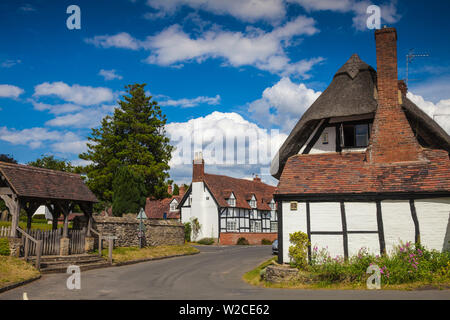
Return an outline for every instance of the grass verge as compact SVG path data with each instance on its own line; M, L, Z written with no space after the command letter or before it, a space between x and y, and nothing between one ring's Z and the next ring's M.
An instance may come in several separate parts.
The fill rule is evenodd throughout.
M146 247L141 249L137 247L118 247L113 249L113 263L119 263L126 262L136 260L141 260L153 258L157 258L176 255L193 254L199 252L199 250L189 245L163 245L165 246ZM102 249L102 254L106 259L108 256L108 249Z
M31 228L32 229L39 229L45 231L52 230L52 224L44 223L37 223L33 222ZM11 222L1 221L0 222L0 227L7 227L11 226ZM27 223L25 222L19 222L19 226L22 230L26 230ZM58 224L58 228L63 228L63 224ZM72 223L69 223L69 228L72 228Z
M321 281L308 284L297 281L293 281L281 283L273 283L262 279L261 274L266 267L277 262L275 256L273 258L263 262L255 268L249 271L243 275L243 280L252 285L268 288L302 289L323 289L346 290L368 290L365 284L358 282L349 282L347 281L339 283L334 283L325 281ZM421 281L399 284L385 284L381 283L381 290L434 290L438 289L439 290L450 289L450 281L440 279L430 281Z
M13 284L31 279L39 276L40 272L30 264L18 258L7 256L0 256L0 288L6 287Z

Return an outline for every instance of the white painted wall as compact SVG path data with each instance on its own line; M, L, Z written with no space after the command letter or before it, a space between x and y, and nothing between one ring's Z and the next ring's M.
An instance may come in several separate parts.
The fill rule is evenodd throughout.
M297 207L297 211L290 211L290 202L282 202L282 225L283 229L281 238L283 242L283 261L287 263L290 259L288 253L289 248L290 244L289 239L289 234L294 232L301 231L307 234L306 213L306 204L301 202L298 203Z
M435 199L415 200L415 206L418 219L422 245L429 249L434 249L441 251L444 249L450 249L450 198L439 198Z
M411 241L413 244L415 241L415 226L411 214L409 201L405 200L399 201L381 201L381 208L383 221L386 250L388 254L392 251L394 247L400 244L400 240L404 243Z
M309 154L316 154L323 153L336 152L336 131L335 127L326 127L322 133L320 137L316 142L310 151ZM323 144L323 138L325 134L328 134L328 144Z
M422 244L427 248L441 251L450 248L450 198L415 200L415 205L419 223ZM400 242L415 242L415 228L410 209L409 200L400 201L382 201L381 205L386 249L389 254ZM376 202L345 202L347 225L348 231L377 231ZM310 205L311 231L342 231L340 204L335 202L316 203L312 201ZM283 229L281 238L283 242L283 261L287 263L290 259L288 255L289 245L289 234L298 231L307 232L306 219L306 203L298 202L298 211L290 211L290 201L282 202L283 210ZM378 234L348 234L349 256L356 255L361 247L366 247L372 254L380 254ZM343 240L341 235L312 235L312 246L317 245L320 249L328 246L328 250L331 256L343 255Z
M190 208L182 207L181 209L182 223L189 222L192 217L196 217L201 225L201 229L197 239L192 240L197 240L207 237L218 238L218 208L212 196L205 187L203 182L192 182L192 202Z

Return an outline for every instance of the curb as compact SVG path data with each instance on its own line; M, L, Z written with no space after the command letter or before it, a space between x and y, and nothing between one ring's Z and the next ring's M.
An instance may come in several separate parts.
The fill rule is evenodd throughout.
M14 283L5 287L1 287L0 289L0 293L2 293L18 287L21 286L25 285L41 278L41 275L38 276L21 282Z
M127 265L135 264L143 262L159 260L176 257L186 256L198 254L201 252L193 252L195 253L177 254L168 256L164 256L158 257L148 258L133 260L115 263L114 262L111 266L113 267L117 267Z

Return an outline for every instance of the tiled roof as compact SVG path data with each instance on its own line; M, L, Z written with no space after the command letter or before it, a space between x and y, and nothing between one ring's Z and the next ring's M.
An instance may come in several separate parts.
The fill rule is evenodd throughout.
M205 173L203 180L213 195L220 207L230 207L227 200L232 191L236 199L236 207L249 209L251 208L248 202L254 194L257 201L257 209L264 210L270 210L269 204L272 199L276 189L276 187L268 185L259 181L241 179L220 175L209 174Z
M413 193L426 192L450 192L450 162L448 152L444 150L423 149L428 161L406 162L400 162L382 165L376 164L369 164L365 159L365 153L351 153L301 154L290 157L287 162L280 179L277 194L347 194L372 193L409 192Z
M35 198L48 199L68 200L94 202L98 201L96 197L84 183L80 175L76 174L34 167L26 165L15 164L0 162L0 173L4 176L11 187L18 196L31 197Z
M167 219L180 219L180 212L178 208L176 211L170 211L170 204L174 198L180 203L182 196L173 196L169 198L158 200L152 200L149 198L147 198L145 208L145 213L149 219L164 219L164 213L166 213Z

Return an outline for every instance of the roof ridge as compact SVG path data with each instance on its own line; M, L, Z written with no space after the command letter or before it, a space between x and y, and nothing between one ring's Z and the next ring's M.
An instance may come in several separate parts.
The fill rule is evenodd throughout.
M0 161L0 168L5 167L13 167L21 170L40 171L46 172L54 174L63 174L78 177L81 175L79 174L70 172L62 171L51 169L36 167L24 164L17 164L5 162Z
M205 177L207 175L211 176L222 177L230 179L234 179L236 180L243 181L251 183L263 184L263 185L271 187L276 188L276 186L273 186L268 184L261 181L256 181L243 178L229 177L231 176L221 175L215 174L205 173ZM232 188L229 190L233 190Z

